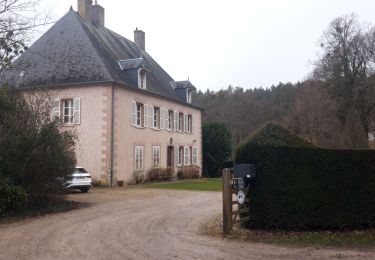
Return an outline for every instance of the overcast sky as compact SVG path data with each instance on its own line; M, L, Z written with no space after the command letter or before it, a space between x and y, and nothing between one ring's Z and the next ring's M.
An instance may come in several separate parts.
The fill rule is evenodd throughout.
M244 88L267 87L280 82L296 82L304 79L312 69L312 64L319 50L319 41L323 32L327 27L330 21L339 16L352 13L359 15L361 21L375 24L375 0L226 0L139 0L135 1L125 0L97 0L105 9L106 27L133 41L133 30L137 27L146 32L146 51L176 80L185 80L189 78L198 89L204 90L208 89L217 90L230 86L240 86ZM77 0L41 0L43 8L51 11L51 16L57 20L67 12L71 6L77 11Z

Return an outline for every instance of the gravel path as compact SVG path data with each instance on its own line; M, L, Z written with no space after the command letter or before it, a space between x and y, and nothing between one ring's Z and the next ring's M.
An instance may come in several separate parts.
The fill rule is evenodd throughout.
M200 236L198 228L201 222L221 212L221 194L213 192L197 192L162 190L140 189L131 188L110 190L100 189L93 190L86 194L71 194L70 198L78 201L93 203L90 207L9 224L0 225L0 260L19 259L57 260L62 259L204 259L343 259L375 259L375 251L366 251L302 248L291 248L255 243L242 243L223 239Z

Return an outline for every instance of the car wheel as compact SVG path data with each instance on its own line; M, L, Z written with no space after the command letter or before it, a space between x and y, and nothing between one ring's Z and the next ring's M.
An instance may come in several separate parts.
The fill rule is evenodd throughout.
M89 190L89 188L82 188L79 190L83 193L87 193Z

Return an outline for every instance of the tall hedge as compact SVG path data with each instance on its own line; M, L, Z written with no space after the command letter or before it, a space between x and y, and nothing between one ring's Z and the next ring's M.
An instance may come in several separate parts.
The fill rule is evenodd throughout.
M255 163L257 167L257 176L251 181L250 198L250 219L248 226L256 228L297 230L310 229L341 230L346 229L375 227L375 150L345 150L323 149L314 146L278 126L270 124L251 137L236 150L237 163ZM268 134L272 138L267 138Z

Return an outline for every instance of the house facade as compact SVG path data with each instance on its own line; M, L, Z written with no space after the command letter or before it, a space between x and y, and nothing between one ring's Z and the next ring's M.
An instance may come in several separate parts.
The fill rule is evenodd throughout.
M202 163L201 108L195 105L191 97L196 88L188 81L174 81L145 50L145 32L135 29L133 42L104 27L104 8L96 4L92 5L92 0L78 0L78 12L71 10L25 52L15 63L18 70L7 76L10 84L14 84L19 88L46 91L53 96L54 104L52 115L61 119L61 128L74 131L77 135L76 152L78 165L85 168L91 173L93 178L114 184L118 182L130 182L135 174L147 178L147 173L153 168L162 168L174 174L180 171L193 168L200 171Z

